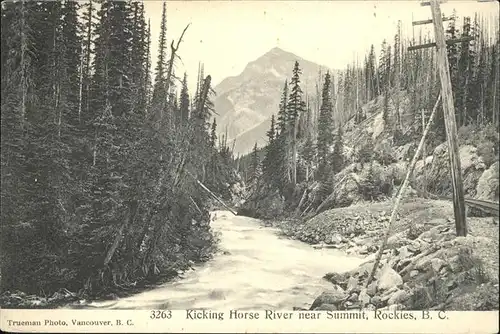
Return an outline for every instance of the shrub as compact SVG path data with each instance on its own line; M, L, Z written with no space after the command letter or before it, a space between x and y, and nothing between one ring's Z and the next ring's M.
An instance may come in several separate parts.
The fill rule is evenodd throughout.
M490 167L497 159L495 151L496 151L496 147L492 142L488 141L484 141L484 142L479 143L477 148L477 152L480 157L482 157L484 163L485 163L486 167Z
M361 182L360 188L362 193L365 200L379 200L387 196L391 196L394 186L394 177L391 173L384 177L383 173L383 169L378 166L372 162L366 170L366 173Z
M482 259L474 255L472 250L468 248L461 248L458 254L458 262L460 266L464 273L463 277L465 281L474 282L480 284L488 282L489 278L487 273L485 269L484 263Z
M414 289L412 296L409 300L409 309L414 310L421 310L428 309L446 302L448 292L448 288L444 280L436 279L430 279L425 286L419 286Z
M362 165L366 163L370 163L373 159L374 153L374 146L370 138L369 140L365 141L359 148L357 154L357 161L361 163Z

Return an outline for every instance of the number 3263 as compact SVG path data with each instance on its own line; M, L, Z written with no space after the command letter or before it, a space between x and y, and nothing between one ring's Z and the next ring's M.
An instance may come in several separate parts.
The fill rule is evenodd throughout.
M171 317L172 315L170 310L152 310L151 313L150 318L153 319L171 319Z

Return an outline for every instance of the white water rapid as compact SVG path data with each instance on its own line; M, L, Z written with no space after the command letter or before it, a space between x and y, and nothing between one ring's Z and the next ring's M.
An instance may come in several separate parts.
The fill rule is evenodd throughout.
M193 270L185 273L183 277L150 290L131 296L110 301L93 302L88 306L109 309L210 309L214 310L235 309L286 309L291 310L294 306L308 308L316 296L326 289L331 288L331 284L322 278L326 272L342 272L352 269L364 261L363 259L346 255L342 252L334 249L316 249L304 243L278 236L276 229L265 227L256 219L234 215L226 211L216 211L212 213L216 218L211 223L214 230L220 233L220 248L225 253L216 255L213 259L198 266Z

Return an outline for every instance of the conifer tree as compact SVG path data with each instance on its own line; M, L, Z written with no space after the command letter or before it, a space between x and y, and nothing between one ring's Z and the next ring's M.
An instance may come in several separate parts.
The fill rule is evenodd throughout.
M186 125L188 121L189 117L189 107L190 101L187 84L187 74L184 74L180 95L179 107L181 118L181 123L182 125Z
M500 81L499 65L500 61L500 32L496 35L496 40L491 47L491 61L489 66L486 64L482 64L482 67L487 68L488 66L490 75L488 77L486 97L486 105L487 110L491 110L491 113L488 117L496 127L498 126L499 118L497 111L500 105L498 101L499 97Z
M341 171L344 167L344 154L343 152L344 148L342 134L342 127L339 126L338 129L333 149L331 161L332 165L332 169L333 173L337 173Z
M251 154L250 173L249 178L249 182L253 187L257 187L258 180L260 176L260 162L259 153L257 145L257 143L255 143Z
M280 176L282 172L281 168L279 152L280 147L278 146L279 142L279 134L276 128L276 123L274 113L271 117L271 122L270 127L266 134L268 139L267 145L265 147L265 154L262 163L262 175L264 180L264 184L267 185L272 189L279 189L281 181L281 177Z
M93 53L93 39L95 28L95 10L94 1L92 0L82 6L84 8L83 19L82 60L81 64L82 78L82 82L81 117L82 126L88 126L89 122L91 122L90 105L90 89L92 76L91 75L92 64L91 61Z
M217 133L216 135L217 127L216 120L214 117L214 119L211 126L210 141L210 147L215 148L216 143L217 139Z
M144 117L146 112L148 101L148 66L148 51L149 43L147 34L148 32L144 14L144 4L137 2L133 2L131 5L132 16L131 29L131 50L130 54L131 58L130 62L131 66L131 89L133 96L133 112L140 114Z
M400 131L401 124L400 105L400 98L401 64L401 21L398 21L397 29L397 33L395 34L394 43L394 64L393 68L394 74L394 83L395 89L394 98L395 104L396 126L395 131Z
M317 178L320 180L325 180L330 172L330 148L333 144L333 113L331 100L329 92L330 92L330 75L328 71L325 76L322 93L322 99L318 124L317 152L318 156L318 163Z
M155 69L155 74L151 106L152 116L158 127L163 120L163 116L166 111L165 104L167 100L166 82L165 82L167 59L167 44L166 29L167 31L166 22L166 2L163 2L160 30L158 45L158 57ZM164 122L168 123L168 119Z
M304 144L302 155L305 166L305 181L308 182L311 175L311 173L316 156L316 147L311 135L308 135Z
M458 73L459 50L459 45L455 43L456 44L451 44L447 45L447 51L450 70L450 75L452 87L452 91L455 92L459 89L458 84L458 77L459 71ZM450 18L449 24L446 30L446 39L452 39L456 38L459 32L456 27L456 23L457 17L455 9Z
M385 126L386 127L388 128L390 126L389 119L389 91L387 88L384 92L383 101L383 109L382 114Z
M269 130L266 133L268 140L269 143L273 143L276 137L276 127L274 113L271 117L271 122Z
M468 90L471 80L470 76L472 72L473 61L470 60L473 56L468 42L463 42L459 48L459 53L457 61L457 70L459 74L457 77L457 89L454 93L454 101L456 106L457 122L460 125L464 125L467 120L468 94ZM471 28L470 17L464 17L461 37L466 37L470 36Z
M303 93L300 84L300 80L301 70L298 61L296 61L293 70L292 77L290 83L290 93L287 105L287 116L288 120L287 124L289 131L291 157L290 161L291 169L291 181L294 186L297 182L297 144L298 146L297 140L300 139L302 134L299 131L299 119L305 110L305 103L302 98Z
M376 67L375 60L375 54L374 45L372 44L367 58L366 65L366 75L365 75L367 95L368 97L368 101L376 97L379 93L378 86L377 88L375 77L375 71Z
M285 80L280 103L279 106L278 117L277 122L279 133L285 135L286 131L288 120L286 108L288 104L288 87L287 80Z

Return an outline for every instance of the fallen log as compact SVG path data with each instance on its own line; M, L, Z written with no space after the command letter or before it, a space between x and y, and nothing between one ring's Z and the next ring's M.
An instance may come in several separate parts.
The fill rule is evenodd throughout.
M334 189L330 195L319 205L315 212L317 215L323 207L336 195L336 191L335 191L337 188L350 174L346 174L341 180L337 182L333 188Z
M211 191L202 183L195 177L190 173L188 171L188 175L190 175L195 181L198 184L206 191L216 200L221 204L229 211L235 215L237 215L237 212L236 212L226 204L217 196Z
M304 191L304 192L295 211L295 214L298 214L300 212L300 208L303 206L305 198L306 198L307 191L307 187Z

